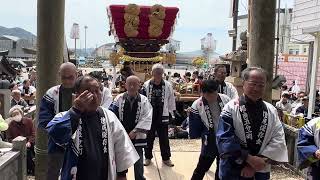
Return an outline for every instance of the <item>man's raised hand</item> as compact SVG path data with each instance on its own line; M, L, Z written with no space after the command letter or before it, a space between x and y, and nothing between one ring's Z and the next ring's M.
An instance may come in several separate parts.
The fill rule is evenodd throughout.
M86 111L88 106L93 99L94 98L92 93L87 90L86 90L77 97L75 99L73 104L74 108L82 112L85 112Z

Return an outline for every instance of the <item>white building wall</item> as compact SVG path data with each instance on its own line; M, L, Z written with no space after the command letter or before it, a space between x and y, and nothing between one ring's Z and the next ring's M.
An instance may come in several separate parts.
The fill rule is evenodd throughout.
M113 53L113 48L114 44L112 43L107 43L109 44L105 44L99 47L95 50L94 55L100 57L105 57L103 58L107 57L107 59L112 51Z
M290 43L290 33L291 27L290 27L292 20L292 13L289 12L289 9L284 9L286 10L282 13L280 13L280 18L279 35L279 53L288 54L289 50L288 44ZM277 25L276 27L275 36L276 38L277 34ZM277 16L276 17L277 19Z
M294 8L293 13L293 19L291 28L292 34L292 38L300 40L309 42L314 40L314 37L310 35L302 33L302 29L315 26L319 26L320 24L320 0L295 0Z
M168 51L180 51L180 41L175 40L171 38L170 37L169 41L170 42L163 47L161 48L164 48Z

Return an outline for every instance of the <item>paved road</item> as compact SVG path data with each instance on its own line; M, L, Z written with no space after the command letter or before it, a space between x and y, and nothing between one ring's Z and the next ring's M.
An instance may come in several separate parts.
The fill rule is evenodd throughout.
M196 166L199 157L201 144L201 140L170 140L170 142L172 153L172 160L175 166L171 168L166 166L162 164L161 156L160 154L158 141L156 138L154 149L154 157L151 165L145 168L145 176L147 180L190 180L194 169ZM295 174L291 170L276 166L272 168L271 180L302 180L304 179ZM210 180L214 179L215 166L215 162L211 167L210 171L208 171L204 179L205 180ZM134 180L133 168L130 168L128 174L128 180ZM28 180L34 180L34 177L28 177Z

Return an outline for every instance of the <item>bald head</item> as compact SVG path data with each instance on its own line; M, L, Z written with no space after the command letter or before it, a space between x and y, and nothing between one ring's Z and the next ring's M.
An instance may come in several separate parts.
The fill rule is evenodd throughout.
M62 86L65 88L73 88L77 77L77 69L76 67L73 63L67 62L65 63L64 63L60 66L59 73L61 80Z
M61 64L61 65L59 69L59 71L60 73L66 71L75 71L76 73L77 69L76 67L73 63L69 62L68 62Z
M126 79L126 83L129 82L133 82L140 83L140 80L137 76L133 75L131 76L130 76Z
M125 85L127 92L129 96L134 96L138 95L140 88L140 80L137 76L131 75L133 76L129 76L126 80L126 84Z

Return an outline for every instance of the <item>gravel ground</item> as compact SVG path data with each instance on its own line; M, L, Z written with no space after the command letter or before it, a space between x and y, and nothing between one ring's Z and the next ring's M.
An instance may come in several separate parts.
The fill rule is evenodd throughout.
M283 166L272 166L272 168L271 179L278 180L304 180L304 178L300 176L296 173L290 169Z

